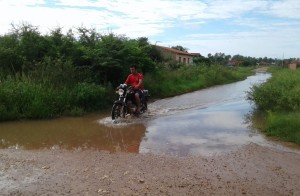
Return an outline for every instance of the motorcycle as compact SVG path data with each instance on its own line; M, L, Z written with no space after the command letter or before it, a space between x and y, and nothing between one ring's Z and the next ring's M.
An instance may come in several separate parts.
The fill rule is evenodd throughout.
M114 101L114 102L111 113L112 119L113 120L120 118L124 118L129 115L138 115L136 112L136 103L134 95L134 90L132 86L125 84L120 84L116 89L116 93L119 95L118 100ZM145 113L147 111L147 107L148 97L150 97L149 91L147 90L143 90L143 95L140 99L140 111L141 113Z

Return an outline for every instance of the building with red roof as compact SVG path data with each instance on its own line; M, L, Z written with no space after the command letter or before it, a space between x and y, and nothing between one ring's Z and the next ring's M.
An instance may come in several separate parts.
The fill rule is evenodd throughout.
M164 59L164 60L169 61L176 61L180 63L187 64L192 64L193 62L193 57L195 57L195 55L190 53L179 50L172 48L161 46L155 45L156 48L161 52Z

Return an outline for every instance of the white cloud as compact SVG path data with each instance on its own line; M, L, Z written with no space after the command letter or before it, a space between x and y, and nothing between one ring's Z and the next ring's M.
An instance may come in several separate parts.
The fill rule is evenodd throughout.
M206 55L209 53L214 54L217 52L221 52L232 55L239 54L246 56L266 57L275 58L282 58L282 54L285 53L287 58L290 58L287 56L295 57L299 57L299 50L294 50L295 43L300 43L300 37L298 36L300 33L300 28L294 29L283 29L277 31L273 30L267 31L239 32L223 34L203 34L193 35L189 38L184 41L182 41L182 45L189 45L190 52L199 52L204 55ZM170 43L170 45L174 45L176 43Z
M269 10L268 8L265 12L271 15L278 17L285 17L289 18L300 19L300 2L297 0L287 0L283 1L275 1L272 3L270 5Z
M66 0L56 1L49 5L44 1L40 0L0 0L0 34L7 33L10 28L11 23L27 22L35 26L39 26L42 33L47 33L51 29L58 27L62 27L66 30L77 27L83 26L89 28L95 28L101 32L110 31L128 36L133 38L140 37L147 37L155 42L157 40L161 41L163 45L182 45L192 50L196 50L200 52L204 47L212 53L217 50L227 49L233 52L245 50L249 55L261 50L254 49L257 44L262 45L268 50L285 50L275 48L285 45L295 48L296 42L299 42L298 35L299 31L300 3L296 0L284 0L280 1L260 0L204 0L200 1L192 0L173 1L169 0L132 0L128 1L122 0L109 1L105 0L94 1L84 0ZM231 29L225 29L229 27L216 26L209 29L202 29L216 22L220 23L231 20ZM194 31L193 35L183 34L174 37L178 30ZM261 16L268 18L267 23ZM249 46L249 50L245 47L244 43ZM170 28L174 31L170 33ZM295 21L288 21L291 19Z
M1 8L3 6L11 6L16 7L29 6L38 5L45 4L45 1L43 0L28 0L24 1L20 0L0 0L0 4Z

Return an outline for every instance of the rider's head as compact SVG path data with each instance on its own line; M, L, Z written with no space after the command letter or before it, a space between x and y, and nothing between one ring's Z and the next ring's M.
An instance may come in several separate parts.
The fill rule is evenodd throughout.
M136 69L136 65L131 65L130 68L131 73L135 74L137 72Z

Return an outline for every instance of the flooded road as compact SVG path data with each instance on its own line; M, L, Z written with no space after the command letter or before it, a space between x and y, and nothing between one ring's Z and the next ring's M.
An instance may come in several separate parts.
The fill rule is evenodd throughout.
M155 108L163 108L169 115L158 118L148 123L147 128L147 141L142 141L141 148L141 152L150 152L162 154L169 154L181 156L203 154L212 154L232 150L239 146L253 142L262 145L270 145L264 136L250 126L251 125L247 118L252 111L250 103L245 99L246 93L253 84L261 83L267 80L271 74L258 73L254 76L251 76L243 81L231 84L214 87L175 97L169 99L159 100L151 105Z
M265 139L262 134L250 127L250 125L247 121L247 116L251 111L251 105L245 99L246 93L253 84L264 82L271 75L263 73L258 73L254 76L250 76L246 80L231 84L214 87L170 98L159 100L149 104L149 111L140 118L131 118L117 122L112 121L109 113L97 114L93 114L82 117L62 118L50 120L28 121L8 122L0 123L0 148L29 149L88 149L103 150L111 152L118 152L149 153L183 156L202 154L212 154L227 151L248 143L258 143L261 145L270 145L270 142Z

